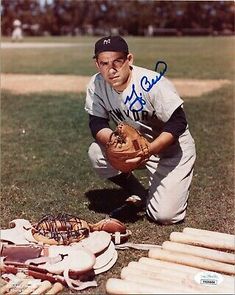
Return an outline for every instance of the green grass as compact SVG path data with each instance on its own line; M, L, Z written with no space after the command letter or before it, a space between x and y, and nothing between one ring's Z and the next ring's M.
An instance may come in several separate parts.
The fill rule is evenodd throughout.
M234 79L234 53L235 45L233 37L208 37L156 38L126 37L129 44L130 51L134 53L135 59L135 64L149 68L154 69L156 61L163 60L168 64L167 76L177 78L219 79ZM38 38L26 38L24 42L28 41L33 42L53 42L82 43L82 46L67 48L31 49L2 49L2 72L8 73L43 74L64 74L87 75L94 74L96 70L92 59L94 42L98 39L93 37L65 37L61 38L55 37L45 38L42 37Z
M234 93L232 87L226 87L217 91L201 97L195 100L186 101L185 106L192 132L196 142L197 156L195 171L195 175L192 187L187 222L192 223L199 228L208 227L218 231L234 233L234 139L233 135L234 121L234 110L233 103Z
M10 220L17 218L25 218L33 222L41 218L44 214L64 212L77 215L91 222L99 221L113 208L121 203L126 196L125 192L113 185L98 178L92 170L87 155L87 149L92 139L87 127L87 116L84 110L84 95L66 94L60 94L28 95L13 95L4 91L2 95L1 162L1 187L2 191L1 204L1 217L2 227L7 227ZM162 226L149 222L143 214L134 222L130 221L125 224L133 233L130 241L140 243L151 243L160 244L168 239L171 231L180 231L187 226L207 229L230 233L234 233L234 212L233 153L234 149L233 134L233 90L231 86L195 99L185 99L185 107L192 134L196 142L197 150L197 158L194 177L191 190L186 220L180 224L168 226ZM107 272L97 276L98 288L85 290L85 294L103 294L105 290L105 283L108 278L120 276L121 269L131 261L147 255L147 252L132 250L119 251L119 257L114 267ZM145 171L137 171L142 183L146 184Z

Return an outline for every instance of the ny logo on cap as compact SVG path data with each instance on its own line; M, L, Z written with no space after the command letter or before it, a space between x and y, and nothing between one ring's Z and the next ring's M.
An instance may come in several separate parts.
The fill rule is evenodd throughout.
M103 43L105 45L110 44L110 41L112 40L108 39L106 40L104 40Z

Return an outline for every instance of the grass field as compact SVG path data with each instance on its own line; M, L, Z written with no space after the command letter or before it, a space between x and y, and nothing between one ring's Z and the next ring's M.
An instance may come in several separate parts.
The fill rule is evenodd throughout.
M168 65L167 76L177 78L217 79L233 79L235 74L234 59L235 39L231 37L208 37L202 38L198 37L194 38L190 37L180 38L150 38L128 37L129 49L135 56L135 63L140 66L144 66L154 70L155 64L158 60L164 60ZM81 43L81 47L38 49L14 49L2 50L2 71L6 73L47 74L65 74L88 75L93 74L95 70L92 58L93 54L93 45L97 38L70 38L36 38L29 38L24 41L62 42L73 43Z
M78 215L90 222L97 222L119 204L127 195L119 188L98 178L91 169L87 154L88 147L92 140L87 124L87 115L84 110L84 99L85 95L51 93L28 95L14 95L9 92L2 92L1 108L1 227L7 227L10 220L17 218L25 218L36 222L43 214L65 212ZM126 225L132 232L131 242L160 244L168 239L171 231L180 231L187 226L234 233L234 140L233 136L234 120L234 85L232 84L218 90L193 99L184 97L187 116L191 131L196 143L197 151L197 158L186 219L183 223L169 226L162 226L149 222L144 215L140 214L139 219L126 221ZM161 59L167 60L169 68L169 76L185 78L233 78L232 50L234 46L234 38L163 38L151 40L150 47L145 46L146 39L136 38L129 38L131 47L135 48L137 63L151 67L159 51ZM95 72L90 63L91 48L86 51L78 52L73 49L42 50L23 50L19 53L12 49L2 51L2 72L88 74ZM146 252L135 250L118 251L119 257L114 267L106 273L97 276L98 287L80 293L91 294L104 294L106 280L111 277L119 277L121 269L131 261L147 255ZM148 185L144 171L136 172L143 184ZM18 54L22 54L22 61L16 62ZM83 41L90 42L90 38Z

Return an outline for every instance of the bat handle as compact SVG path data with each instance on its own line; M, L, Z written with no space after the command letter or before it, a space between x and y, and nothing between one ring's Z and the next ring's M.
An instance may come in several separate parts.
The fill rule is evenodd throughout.
M39 295L45 292L49 289L50 289L52 285L50 281L46 280L44 281L43 281L39 288L38 288L35 290L33 292L34 295Z
M64 289L64 286L60 283L58 282L54 284L52 288L48 291L45 293L48 295L53 295L58 293Z

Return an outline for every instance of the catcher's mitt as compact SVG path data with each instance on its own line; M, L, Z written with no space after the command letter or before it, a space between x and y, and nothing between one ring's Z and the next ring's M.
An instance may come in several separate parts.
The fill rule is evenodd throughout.
M37 223L33 225L32 232L33 236L37 241L45 244L54 245L67 245L74 242L78 242L89 235L90 230L89 226L87 222L75 216L67 214L60 214L57 216L48 215L43 218Z
M150 143L143 136L140 132L131 126L125 123L119 123L115 130L111 135L109 141L106 146L106 155L109 162L114 168L120 171L125 172L129 172L139 167L141 163L145 160L149 158L150 154L149 153L149 147ZM141 160L137 163L126 163L126 160L135 158L139 156Z
M35 240L41 243L51 245L67 245L78 242L89 236L90 232L99 231L104 231L110 234L111 238L115 238L115 235L120 234L120 241L125 240L130 236L131 232L127 230L125 225L118 220L111 218L106 218L94 224L86 222L86 221L72 215L59 213L57 216L47 215L41 219L38 223L34 224L32 228L32 234Z

